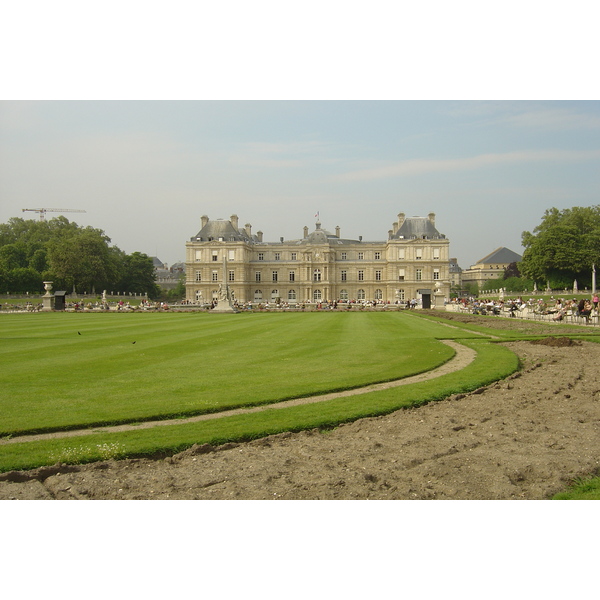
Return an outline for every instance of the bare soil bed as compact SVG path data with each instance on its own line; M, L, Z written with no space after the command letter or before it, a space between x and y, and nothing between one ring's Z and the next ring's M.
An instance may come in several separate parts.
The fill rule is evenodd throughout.
M248 443L228 444L219 447L195 446L175 456L159 459L132 459L71 466L64 465L0 474L0 499L545 499L564 488L572 479L599 472L600 463L600 344L550 337L540 342L512 342L505 344L521 358L523 370L505 380L471 394L456 396L415 409L401 410L387 416L365 419L330 430L280 434ZM554 325L534 326L523 321L453 314L455 320L474 322L499 329L516 328L525 333L552 335L558 331Z

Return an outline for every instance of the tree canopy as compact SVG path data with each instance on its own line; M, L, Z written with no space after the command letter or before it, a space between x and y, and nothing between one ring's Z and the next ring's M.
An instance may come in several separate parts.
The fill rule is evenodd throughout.
M519 265L522 274L542 285L548 284L553 288L571 288L576 278L580 286L590 286L592 266L600 264L600 205L590 207L575 207L559 211L556 207L546 210L541 223L531 232L526 231L522 233L522 244L525 249L522 261Z
M91 227L81 227L61 215L48 221L39 221L11 218L7 224L0 224L0 291L39 293L43 290L43 280L54 281L54 289L74 290L79 293L99 293L103 291L147 293L152 299L158 297L160 290L156 284L152 258L138 251L128 255L115 246L110 244L111 240L102 230Z

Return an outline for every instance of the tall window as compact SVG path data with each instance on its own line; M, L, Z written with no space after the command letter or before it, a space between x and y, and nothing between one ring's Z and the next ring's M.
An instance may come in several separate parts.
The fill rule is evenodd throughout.
M403 301L405 300L405 290L403 289L398 289L396 293L397 299Z
M382 300L383 296L382 290L380 289L376 289L374 293L374 299L377 300Z
M289 271L289 280L290 282L294 282L295 280L295 271L291 270L293 271Z
M363 260L364 258L364 252L359 252L358 255L358 260Z
M273 282L277 282L278 280L278 271L272 271L272 280Z
M416 248L415 251L415 259L418 260L422 259L423 248Z
M198 262L202 260L202 251L200 250L195 250L195 261Z
M358 279L359 281L363 281L364 279L364 270L358 270Z
M341 273L341 281L346 281L347 279L347 272L346 270L342 270Z
M317 289L318 290L314 290L313 295L313 300L316 301L320 301L322 298L322 294L321 290Z
M277 252L275 254L275 260L278 261L280 260L280 254L281 253Z
M405 279L405 269L401 268L400 270L399 268L399 273L398 278L401 282L402 281Z
M422 280L422 269L416 269L415 272L415 279L418 281Z
M196 270L195 275L195 280L199 282L202 281L201 272L200 270Z
M381 258L381 252L375 252L374 256L375 260L380 260Z
M260 271L256 271L255 274L255 280L256 282L260 282L261 280L261 273Z
M433 279L435 280L439 280L440 278L440 269L437 269L437 268L433 270Z
M215 262L218 260L218 251L214 250L212 252L212 261Z
M228 260L232 261L235 260L235 250L228 250Z
M440 258L440 248L433 248L433 259L436 260Z
M375 273L375 280L377 281L381 281L382 277L382 271L380 270L376 270Z
M315 269L313 273L313 281L318 282L316 281L321 281L322 274L320 269Z
M292 252L291 255L291 260L295 261L296 259L297 261L297 254L296 252Z
M228 275L228 280L231 281L235 281L235 271L233 270L229 270Z
M399 248L398 251L398 259L400 260L404 260L405 258L405 249L403 248Z
M346 260L347 258L347 253L345 252L341 252L341 260Z
M357 293L357 300L365 300L366 298L365 290L363 289L359 289Z
M296 294L295 290L289 290L288 293L288 300L296 300Z
M264 253L260 252L258 254L258 259L259 261L263 261L264 259Z
M218 281L218 271L212 271L212 281Z

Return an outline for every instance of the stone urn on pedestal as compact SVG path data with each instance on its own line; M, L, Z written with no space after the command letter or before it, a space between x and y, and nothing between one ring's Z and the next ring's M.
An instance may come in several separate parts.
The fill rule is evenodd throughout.
M53 281L44 281L44 288L46 292L42 297L42 305L43 303L42 311L50 311L54 310L55 302L55 297L52 291L52 287Z

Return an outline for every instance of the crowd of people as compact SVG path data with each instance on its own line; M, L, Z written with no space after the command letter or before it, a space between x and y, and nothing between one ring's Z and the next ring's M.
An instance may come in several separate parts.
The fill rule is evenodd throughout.
M541 317L548 316L551 320L559 322L569 318L582 320L588 324L593 317L598 317L598 309L599 297L595 293L591 299L583 297L570 299L558 298L551 296L549 300L531 298L526 301L520 297L508 300L482 300L471 298L452 299L451 303L457 306L459 310L474 314L489 315L499 315L514 317Z

